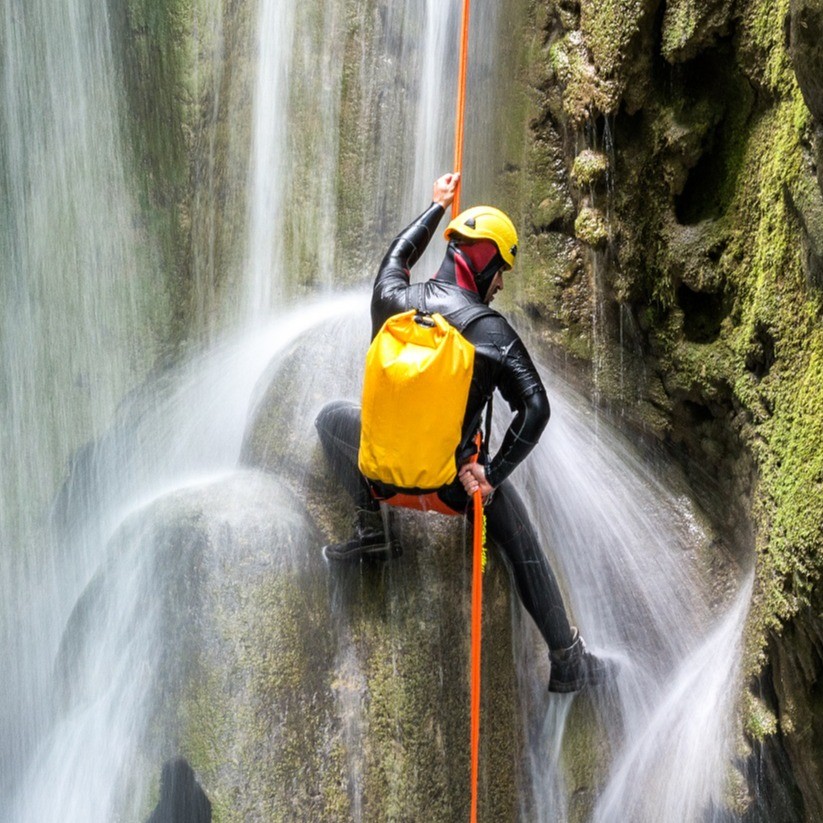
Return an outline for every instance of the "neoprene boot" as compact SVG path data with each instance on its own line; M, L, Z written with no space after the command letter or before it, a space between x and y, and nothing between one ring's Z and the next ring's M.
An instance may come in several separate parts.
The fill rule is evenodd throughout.
M613 674L613 665L597 657L588 651L584 642L577 629L573 627L573 642L567 649L549 652L550 666L550 678L548 688L548 692L563 693L576 692L586 687L599 685L607 681Z
M355 522L354 532L351 538L340 543L330 544L323 547L324 556L329 560L354 562L366 559L386 560L398 557L403 553L399 541L395 538L389 525L384 521L382 512L358 510Z

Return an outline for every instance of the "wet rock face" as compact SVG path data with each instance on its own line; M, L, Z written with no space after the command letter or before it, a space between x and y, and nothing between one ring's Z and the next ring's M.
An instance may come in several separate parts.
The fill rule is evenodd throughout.
M823 568L823 499L819 461L806 447L812 442L820 452L823 430L813 419L823 404L821 313L823 309L823 4L818 0L757 0L556 2L545 19L545 77L532 126L536 146L553 140L563 162L539 167L572 204L560 220L536 226L530 251L538 263L525 290L528 308L542 321L546 339L590 363L602 397L617 404L634 424L653 434L680 455L707 507L738 542L742 558L757 554L758 588L750 623L746 666L757 672L772 626L787 622L799 627L769 644L771 659L781 659L783 685L768 693L778 716L790 705L801 705L823 679L823 660L802 650L816 645L817 619L807 607ZM822 796L815 770L821 754L797 726L778 726L773 754L783 745L809 809L820 809Z
M807 164L811 173L786 192L789 204L802 229L808 286L819 291L823 290L823 163L823 61L823 4L815 0L792 0L786 20L786 39L789 56L804 100L814 120L809 139Z
M786 735L786 745L792 765L792 771L805 803L805 820L823 819L823 799L819 793L823 778L823 682L823 622L811 609L803 617L786 628L781 638L775 638L771 644L772 678L777 702L781 710L780 723Z
M730 28L730 19L734 4L733 0L678 0L666 3L662 21L661 44L661 51L666 61L673 64L686 62L713 45L717 39L726 35Z
M805 102L819 127L823 126L823 4L818 0L791 0L787 24L788 51Z
M320 551L321 543L344 535L326 520L321 535L307 511L331 507L336 490L319 476L308 480L309 496L321 489L320 499L308 500L289 491L290 477L246 469L220 481L170 494L133 515L111 542L110 558L78 605L63 642L60 669L74 688L64 690L62 710L69 713L91 701L110 701L130 720L129 733L137 754L129 768L130 792L140 795L157 780L153 765L179 751L196 770L198 782L184 761L173 759L164 768L159 800L149 823L204 823L210 803L220 821L275 820L454 820L468 817L468 676L470 573L459 518L401 516L397 526L405 553L392 563L326 565ZM522 723L513 664L509 580L503 565L491 557L484 585L484 689L492 696L483 712L484 772L481 781L481 813L490 820L517 820L523 800ZM108 636L113 623L123 626L109 645L115 655L106 683L95 680L100 631Z

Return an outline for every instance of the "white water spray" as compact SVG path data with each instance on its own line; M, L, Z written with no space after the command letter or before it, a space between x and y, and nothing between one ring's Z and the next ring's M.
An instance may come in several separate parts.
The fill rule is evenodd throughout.
M670 466L664 476L637 455L620 434L595 415L585 402L561 382L546 378L555 411L543 439L523 469L527 498L553 564L566 584L568 608L592 650L614 660L619 670L614 688L591 696L611 757L593 819L601 823L621 819L651 823L658 820L704 821L713 808L723 808L722 797L730 775L735 732L733 720L738 683L741 639L748 606L751 581L741 584L735 601L712 610L705 593L709 588L699 565L709 539L690 500L662 478L676 474ZM533 784L546 820L570 820L569 795L563 791L562 757L534 762ZM559 723L552 726L562 738L568 728ZM522 664L533 671L533 658L528 655Z
M0 313L0 415L3 421L0 443L0 641L4 662L0 676L0 795L6 797L49 719L50 668L59 625L72 605L74 576L83 574L88 560L82 552L67 564L46 516L72 453L85 442L103 433L123 395L144 377L156 357L168 309L152 249L141 230L137 202L127 170L120 116L122 99L117 83L107 15L94 4L79 0L59 4L5 1L0 12L0 190Z
M160 567L153 545L153 524L139 517L151 504L181 491L208 484L235 472L255 388L264 369L306 332L362 305L365 295L357 294L308 304L249 336L223 345L182 369L167 386L147 386L147 394L123 409L110 438L102 440L87 464L74 470L94 486L89 493L96 503L83 513L87 521L73 523L75 537L71 549L97 553L92 569L109 567L101 602L95 606L93 624L79 641L83 656L69 660L67 671L56 671L56 687L72 696L41 743L17 791L7 819L19 823L47 820L91 821L112 819L125 804L134 804L129 813L136 816L143 807L156 764L141 764L159 673L154 667L155 650L164 627L160 614L161 580L169 573ZM72 598L78 602L88 580L81 581ZM61 641L72 648L71 633ZM127 559L112 563L119 554Z

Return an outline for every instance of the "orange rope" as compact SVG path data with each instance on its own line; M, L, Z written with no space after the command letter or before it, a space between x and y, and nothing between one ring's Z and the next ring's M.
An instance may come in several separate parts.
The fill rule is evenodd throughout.
M483 546L484 538L482 497L479 491L473 495L474 515L471 634L470 696L471 798L471 823L477 822L478 795L480 718L482 599ZM466 86L468 55L470 0L463 0L457 93L454 159L453 171L461 173L452 206L452 214L457 215L460 210L460 192L462 184L462 175Z
M472 593L470 689L470 711L471 805L470 822L476 823L478 805L481 662L483 540L483 506L480 491L473 494L474 516ZM464 123L468 53L470 0L463 0L456 113L454 171L461 173L452 206L452 214L457 215L460 210L460 194L462 178Z
M477 823L479 760L480 712L481 658L482 605L483 537L483 507L481 495L478 491L473 494L474 515L472 594L471 664L471 782L472 786L471 799L471 823Z
M458 88L456 110L455 147L454 152L454 172L462 173L464 126L465 97L468 51L469 29L469 0L463 0L462 9L461 39L460 44L458 78ZM452 214L457 215L460 210L459 200L462 181L462 174L458 184L452 206Z

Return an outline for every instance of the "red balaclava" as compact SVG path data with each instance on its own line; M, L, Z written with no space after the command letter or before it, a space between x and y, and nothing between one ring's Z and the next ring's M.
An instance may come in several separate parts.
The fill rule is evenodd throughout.
M497 246L490 240L485 239L469 243L455 241L456 252L454 256L456 281L459 286L480 294L483 299L493 276L500 267L495 267L495 272L488 278L482 278L483 282L478 282L478 275L485 274L490 264L498 254Z

